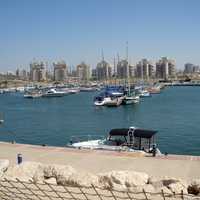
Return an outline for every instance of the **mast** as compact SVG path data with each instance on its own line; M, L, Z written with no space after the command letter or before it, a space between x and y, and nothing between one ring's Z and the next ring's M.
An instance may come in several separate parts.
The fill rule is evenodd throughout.
M116 87L116 68L115 55L114 57L114 73L115 85Z
M129 63L128 58L129 60L128 53L128 40L126 43L126 54L127 68L127 73L128 87L128 92L130 96L130 86L129 73Z

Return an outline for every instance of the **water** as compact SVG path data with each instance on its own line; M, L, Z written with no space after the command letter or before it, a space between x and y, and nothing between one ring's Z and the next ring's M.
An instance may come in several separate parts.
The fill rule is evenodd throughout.
M121 106L117 108L99 107L93 106L93 98L97 93L82 93L66 96L62 98L50 98L28 99L23 98L22 94L17 93L0 95L0 112L4 113L5 124L0 129L0 140L5 141L10 141L14 139L18 142L22 143L37 144L44 144L56 146L65 146L72 135L85 135L89 134L100 135L105 135L113 128L123 128L131 126L137 126L143 128L158 130L157 138L157 142L162 152L185 154L200 155L200 87L175 87L173 88L166 88L162 93L149 98L142 99L141 103L137 105Z

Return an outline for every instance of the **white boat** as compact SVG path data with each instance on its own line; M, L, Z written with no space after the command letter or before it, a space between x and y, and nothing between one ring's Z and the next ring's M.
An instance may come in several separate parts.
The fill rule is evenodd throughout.
M95 106L102 106L106 105L106 103L111 101L111 97L96 97L94 103Z
M155 151L155 142L154 144L155 135L157 131L151 130L147 130L134 127L129 127L131 128L113 129L112 129L109 133L107 138L103 139L90 140L75 142L71 139L70 144L67 145L68 147L88 149L113 150L111 151L143 151L147 153L152 153L153 147ZM156 149L157 153L161 153L157 147Z
M111 97L110 100L109 100L105 103L104 104L105 106L112 107L117 107L121 105L122 103L123 98L121 97L113 97L115 98Z
M80 89L78 88L69 88L68 90L70 94L76 94L80 92Z
M44 93L43 92L42 97L61 97L65 95L65 92L61 91L57 91L57 90L53 88L51 89L50 89Z
M139 94L141 98L146 97L151 97L150 91L149 93L147 90L142 90L144 89L140 90L139 89Z
M129 95L125 96L124 100L123 98L123 103L121 104L126 105L139 103L140 99L140 97L138 96L127 96Z
M42 96L42 93L40 91L34 92L36 91L30 91L32 92L29 91L24 93L24 98L38 98Z

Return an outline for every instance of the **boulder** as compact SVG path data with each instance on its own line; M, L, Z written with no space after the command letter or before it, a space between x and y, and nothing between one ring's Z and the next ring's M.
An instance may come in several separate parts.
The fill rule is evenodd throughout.
M104 185L106 189L107 188L115 188L120 186L121 188L122 189L139 186L145 185L148 181L149 176L145 173L138 172L132 171L112 171L110 172L97 175L99 176L99 183L101 186Z
M90 187L91 185L98 186L98 178L97 176L90 173L74 173L70 176L69 176L68 180L65 181L64 185L73 186L77 186Z
M170 189L164 186L160 188L155 192L159 193L163 191L163 192L165 196L172 195L173 193Z
M66 176L70 175L74 173L76 173L75 169L70 166L66 165L68 166L64 165L57 165L53 164L55 165L46 165L44 168L44 177L46 178L50 178L52 177L57 178L59 176L63 176L61 175L65 176L66 174Z
M148 184L151 184L155 189L159 189L163 187L164 187L163 182L162 180L154 177L150 177L148 180Z
M9 160L5 160L1 159L0 162L0 178L8 168L9 166Z
M44 179L44 181L43 182L47 184L53 185L57 185L57 183L56 179L52 177L53 178Z
M183 192L183 194L188 194L187 187L183 184L180 182L176 182L178 183L172 183L168 185L168 187L173 193L177 194L181 194L182 190Z
M161 179L163 184L163 186L169 187L167 186L174 183L180 182L180 180L176 178L170 177L165 177Z
M12 180L18 179L22 181L35 181L34 178L35 174L39 173L41 174L43 170L43 164L35 162L23 162L23 163L18 165L10 166L5 173L4 172L3 178L6 178ZM37 181L39 179L38 177Z
M200 195L200 179L195 179L197 180L193 180L188 187L188 192L189 194Z

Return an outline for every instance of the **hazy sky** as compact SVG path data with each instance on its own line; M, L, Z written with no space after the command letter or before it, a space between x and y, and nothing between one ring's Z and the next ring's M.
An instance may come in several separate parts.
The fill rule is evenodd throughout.
M101 49L104 48L104 55L106 60L113 63L113 58L118 52L121 57L125 57L125 45L127 40L129 43L129 57L133 63L144 57L154 61L158 59L162 56L166 56L176 59L178 69L183 67L184 62L192 62L200 65L200 0L0 0L0 71L13 70L20 66L28 68L29 64L34 58L38 60L53 61L64 59L70 65L75 65L82 61L84 61L93 66L101 59Z

